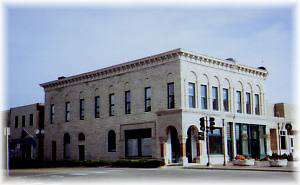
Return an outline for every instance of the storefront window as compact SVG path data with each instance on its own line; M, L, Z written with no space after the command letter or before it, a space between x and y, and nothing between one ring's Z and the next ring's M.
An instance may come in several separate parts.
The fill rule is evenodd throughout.
M248 133L248 126L246 125L242 125L242 130L241 134L242 138L241 137L242 141L242 151L243 155L244 155L248 156L249 154L248 145L249 141L248 136L249 138Z
M125 151L126 157L148 157L152 155L152 146L151 129L149 128L147 129L141 129L129 130L125 130Z
M222 138L222 132L221 128L215 128L215 130L213 130L213 133L209 132L209 144L210 154L223 154L222 145L223 147Z

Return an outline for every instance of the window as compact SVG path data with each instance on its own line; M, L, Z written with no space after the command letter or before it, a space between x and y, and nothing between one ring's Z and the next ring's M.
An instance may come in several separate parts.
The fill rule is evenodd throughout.
M83 133L79 133L78 137L78 141L84 141L85 139L85 135Z
M80 120L84 120L84 108L85 110L84 103L84 99L80 99L80 113L79 117L80 115Z
M125 114L130 114L131 112L131 100L130 91L125 91Z
M15 116L15 128L18 128L18 116Z
M222 132L221 128L215 128L212 133L210 132L208 132L209 140L210 146L209 144L210 154L223 154L222 146L223 148L222 139Z
M112 130L111 129L108 133L108 152L115 152L116 150L116 135L114 131Z
M54 104L51 104L50 109L50 124L53 124L54 120L55 111L55 107Z
M224 111L228 112L229 110L229 98L228 89L224 88L223 89L223 105Z
M100 116L100 98L101 97L97 96L95 98L95 108L94 106L95 110L94 109L95 112L95 118L99 118Z
M290 143L292 149L294 146L294 142L293 138L290 138L290 142L291 144Z
M203 109L207 109L207 86L205 85L201 85L201 108Z
M281 149L283 150L286 150L286 135L285 131L280 131L280 139L281 143L280 141L281 145Z
M194 108L196 107L195 102L195 83L193 83L189 82L188 85L188 90L189 104L189 108Z
M66 102L65 105L65 122L69 122L70 120L70 102Z
M25 115L23 115L22 118L22 127L25 127Z
M145 90L145 98L144 102L145 106L145 112L147 112L151 111L151 87L146 87Z
M242 113L242 109L241 96L241 91L236 91L236 109L237 113Z
M151 132L151 128L147 128L145 129L139 129L129 130L125 130L125 156L128 157L148 157L152 156L152 143Z
M29 121L29 125L32 126L33 124L33 114L30 114Z
M246 93L246 112L247 114L251 114L251 94L247 92Z
M114 94L110 94L109 97L109 114L110 116L114 116L115 114L115 98Z
M172 82L167 84L168 100L168 109L171 109L175 107L174 91L174 83Z
M212 96L213 110L218 110L219 109L218 104L218 88L216 87L212 87Z
M258 94L255 94L255 114L258 115L260 114L260 111L259 106L260 108L259 95Z
M235 128L235 132L236 144L236 148L237 154L242 155L242 147L241 140L242 142L241 135L241 124L237 123L236 122Z

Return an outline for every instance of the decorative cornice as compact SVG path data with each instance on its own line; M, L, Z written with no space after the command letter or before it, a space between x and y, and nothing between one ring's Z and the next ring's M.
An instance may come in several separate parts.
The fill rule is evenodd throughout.
M195 54L178 48L170 51L151 56L139 59L105 68L93 71L56 80L40 84L44 89L53 89L84 82L86 82L106 78L117 75L153 66L162 64L166 62L173 61L182 57L189 58L198 62L215 65L222 67L234 69L240 72L243 72L251 74L255 74L264 77L268 75L268 71L239 64L236 63L199 54Z

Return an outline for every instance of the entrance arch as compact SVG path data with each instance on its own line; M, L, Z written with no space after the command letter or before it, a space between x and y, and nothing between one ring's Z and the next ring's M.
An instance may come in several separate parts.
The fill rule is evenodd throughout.
M188 162L191 163L195 163L199 153L198 142L199 144L198 137L198 128L195 126L193 125L189 127L187 131L186 149L186 157L188 158Z
M167 163L178 163L180 158L180 144L179 142L177 129L173 126L168 126L166 130L167 134L166 152L166 155Z

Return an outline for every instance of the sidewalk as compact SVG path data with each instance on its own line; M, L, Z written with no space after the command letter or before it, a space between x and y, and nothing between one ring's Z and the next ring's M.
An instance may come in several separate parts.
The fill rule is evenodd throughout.
M229 163L225 166L221 165L211 165L211 167L207 167L206 165L192 164L191 163L185 166L183 166L183 168L188 169L203 169L208 170L206 169L217 170L237 170L256 171L267 171L290 172L299 172L299 168L298 170L295 166L300 166L295 163L297 162L289 162L287 167L267 167L249 166L238 166L231 164L233 163Z

